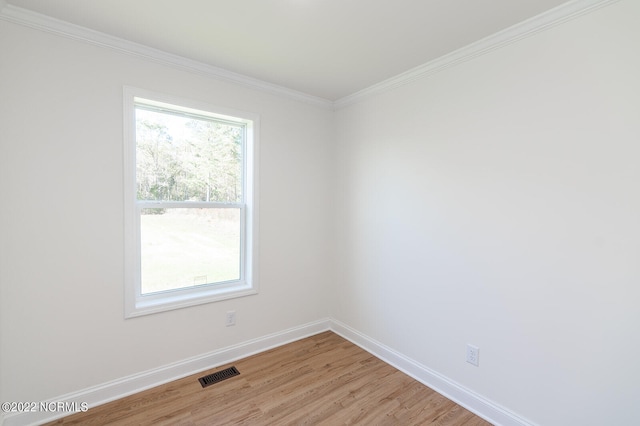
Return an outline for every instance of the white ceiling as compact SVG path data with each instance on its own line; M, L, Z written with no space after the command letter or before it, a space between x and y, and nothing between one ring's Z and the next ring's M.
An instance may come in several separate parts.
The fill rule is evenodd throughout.
M332 101L339 99L428 62L566 2L564 0L200 0L6 0L6 3L214 66Z

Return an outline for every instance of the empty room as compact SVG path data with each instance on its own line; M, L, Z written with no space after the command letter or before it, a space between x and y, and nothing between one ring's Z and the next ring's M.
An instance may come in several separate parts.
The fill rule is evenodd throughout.
M186 0L0 0L0 424L5 426L49 424L295 424L572 426L640 424L640 243L640 1L636 0Z

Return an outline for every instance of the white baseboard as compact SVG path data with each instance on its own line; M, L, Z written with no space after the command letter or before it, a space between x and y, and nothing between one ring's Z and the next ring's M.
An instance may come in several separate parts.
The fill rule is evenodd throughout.
M333 331L377 357L493 424L498 426L535 426L534 424L449 379L342 323L332 319L325 319L289 329L174 363L55 398L51 400L78 404L87 403L89 407L94 407L162 384L209 369L307 337L329 330ZM38 412L10 413L0 419L0 425L11 426L37 425L63 417L71 413L65 412Z
M495 403L456 383L448 378L405 356L338 321L332 319L330 329L380 359L422 383L496 426L535 426L535 424L520 417Z
M235 345L153 369L55 398L45 402L59 401L78 404L87 403L90 408L199 372L209 369L307 337L330 329L330 322L328 318L268 335ZM72 414L68 412L59 412L33 411L35 412L8 413L0 424L4 426L14 426L37 425Z

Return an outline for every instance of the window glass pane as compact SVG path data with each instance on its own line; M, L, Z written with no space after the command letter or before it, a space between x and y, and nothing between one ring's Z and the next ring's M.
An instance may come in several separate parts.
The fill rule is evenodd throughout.
M138 200L171 201L205 201L238 203L243 201L242 188L242 163L244 126L148 110L137 106L136 111L136 179Z
M148 208L141 211L141 293L146 294L160 291L185 288L199 285L223 282L240 279L240 208L177 208L155 209Z

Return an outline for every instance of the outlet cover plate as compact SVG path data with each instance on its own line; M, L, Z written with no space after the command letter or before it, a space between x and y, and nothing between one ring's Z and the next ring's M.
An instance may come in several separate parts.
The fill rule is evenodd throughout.
M479 348L476 346L469 344L467 344L466 357L466 361L471 364L477 366L479 366Z

